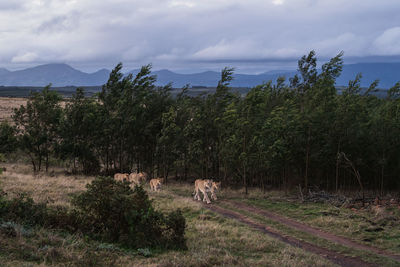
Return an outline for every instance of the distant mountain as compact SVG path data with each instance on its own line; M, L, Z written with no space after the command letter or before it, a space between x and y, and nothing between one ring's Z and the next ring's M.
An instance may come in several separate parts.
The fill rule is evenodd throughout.
M167 70L159 70L152 73L157 76L156 85L165 85L172 82L173 87L182 87L189 83L192 86L200 86L213 87L217 86L218 82L221 77L221 72L208 71L199 73L189 74L180 74ZM269 81L276 81L277 77L284 76L287 78L291 77L297 72L291 71L293 72L269 72L261 74L256 75L246 74L234 74L234 78L232 82L231 81L231 86L236 87L253 87ZM139 70L133 70L128 73L137 74Z
M75 85L82 86L99 85L104 84L107 80L109 75L109 71L104 69L93 73L87 73L77 70L66 64L46 64L31 68L15 71L0 71L0 85L7 86L44 86L50 83L54 86L64 86Z
M337 79L336 84L338 86L347 86L350 80L354 80L357 74L362 72L361 87L367 87L378 78L380 80L378 88L382 88L387 89L393 86L396 82L400 81L400 63L358 63L356 64L352 64L344 65L341 76ZM220 73L211 71L193 74L179 74L166 70L154 71L153 74L157 75L157 85L165 85L170 82L173 82L173 87L181 87L187 84L194 86L204 86L211 87L216 86L220 77ZM246 74L234 74L234 79L231 83L231 86L236 87L253 87L269 81L275 82L277 78L282 76L286 78L287 81L297 73L296 71L291 71L275 70L256 75ZM130 72L136 74L139 70L134 70Z
M4 75L10 73L10 71L4 68L0 68L0 75Z
M378 87L387 89L392 87L396 83L400 81L400 63L359 63L355 64L349 64L343 66L343 70L341 76L337 80L337 85L347 86L350 80L354 80L357 73L362 73L361 86L364 87L368 87L371 83L377 79L380 80Z
M10 71L0 67L0 86L44 86L50 83L55 87L76 86L99 86L103 84L108 80L110 71L105 69L92 73L87 73L77 70L66 64L48 64L17 71ZM353 80L357 73L361 72L363 76L361 84L364 87L368 86L376 79L380 79L379 88L391 88L396 82L400 81L400 63L360 63L354 64L344 65L342 75L337 79L336 86L344 86L348 85L349 80ZM211 87L215 87L221 75L219 72L209 71L191 74L180 74L165 69L152 72L157 78L156 85L165 85L172 82L173 87L179 88L189 84L194 87L204 86ZM287 80L295 75L296 71L286 71L276 70L255 75L247 74L234 74L234 79L230 85L234 87L253 87L272 80L274 83L278 77L284 76ZM136 75L139 70L133 70L129 72Z

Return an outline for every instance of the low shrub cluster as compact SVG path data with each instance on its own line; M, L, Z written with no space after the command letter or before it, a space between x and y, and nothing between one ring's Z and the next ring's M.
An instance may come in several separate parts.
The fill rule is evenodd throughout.
M129 247L135 248L142 247L154 247L185 248L185 243L184 235L185 227L185 219L180 210L175 211L165 215L152 207L152 203L144 189L140 186L131 189L128 182L119 182L109 177L99 177L91 183L87 185L87 190L73 198L72 203L81 218L84 231L97 238L109 242L117 242Z
M154 209L152 203L144 189L137 185L133 190L127 182L119 182L109 177L98 177L92 183L87 185L87 190L73 197L71 210L64 207L49 207L44 203L35 203L26 193L12 199L7 199L4 192L0 190L0 221L12 221L34 226L40 226L64 230L73 233L79 232L94 239L108 242L117 243L128 248L155 248L182 249L186 248L184 233L186 225L185 219L179 209L168 214L164 214Z

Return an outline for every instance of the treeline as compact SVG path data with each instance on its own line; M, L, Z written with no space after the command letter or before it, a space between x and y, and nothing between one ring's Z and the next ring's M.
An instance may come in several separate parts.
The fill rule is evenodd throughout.
M0 97L28 97L30 96L32 91L37 91L37 92L41 91L45 88L43 87L39 87L19 86L0 86ZM77 87L73 86L65 86L63 87L52 87L52 90L56 90L58 92L64 97L71 97L73 93L75 93ZM86 97L87 96L92 96L101 89L101 86L85 86L84 88Z
M175 97L170 96L171 86L158 87L154 85L157 78L151 75L151 66L144 66L136 76L124 76L121 71L122 64L117 65L99 94L93 97L85 97L83 89L78 89L65 106L61 105L62 98L57 93L46 88L31 95L27 104L16 110L13 119L16 127L3 124L0 131L1 148L3 153L13 151L6 145L15 142L29 157L35 171L49 167L49 159L55 157L71 163L73 170L89 174L137 171L146 171L152 176L176 177L184 180L203 177L211 177L226 184L236 185L253 186L264 188L288 188L301 185L303 189L312 186L328 190L374 189L377 193L399 189L400 159L400 82L389 90L385 99L370 94L376 90L379 81L374 82L367 90L362 90L360 85L361 75L357 75L339 94L335 87L335 81L342 71L342 53L333 58L318 71L316 54L312 51L298 61L298 74L286 82L284 78L279 78L276 83L268 82L253 88L245 97L231 91L229 86L234 69L228 68L223 69L215 92L192 97L187 94L187 86ZM4 143L5 138L12 141Z

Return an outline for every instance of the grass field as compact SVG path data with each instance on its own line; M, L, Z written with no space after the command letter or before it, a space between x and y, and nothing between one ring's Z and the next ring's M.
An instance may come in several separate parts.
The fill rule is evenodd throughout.
M0 97L0 122L7 120L10 122L11 121L11 117L13 113L13 109L15 108L19 108L21 105L25 105L27 100L26 98L16 98Z
M28 98L26 97L0 97L0 122L8 120L6 121L12 122L12 116L15 108L19 108L22 105L26 105ZM62 101L61 104L63 106L65 105L65 101Z
M168 186L164 186L161 192L149 192L149 186L145 186L157 209L165 211L181 208L187 222L186 234L188 251L155 251L144 248L137 250L126 250L112 244L100 243L78 235L73 235L41 228L32 228L8 222L3 223L2 229L8 229L7 224L15 228L15 235L6 235L0 232L0 262L6 266L56 265L89 266L210 266L218 265L234 266L334 266L335 264L320 256L282 242L233 219L222 216L205 208L202 204L193 200L191 195L192 185L172 182ZM216 205L242 214L255 221L266 224L284 235L288 235L341 253L348 256L356 256L365 261L382 266L395 266L400 263L381 256L327 242L322 239L285 226L270 220L264 216L240 210L231 205L229 201L237 201L277 213L331 233L349 238L360 243L372 245L384 250L399 254L399 235L400 231L398 207L394 207L378 214L372 210L355 211L318 203L302 204L286 198L279 192L270 192L265 195L254 189L245 197L241 191L224 188ZM51 205L69 206L70 196L85 189L85 185L91 181L93 177L65 175L62 169L54 169L48 174L42 173L35 176L31 174L31 166L20 164L3 164L8 169L0 177L0 186L10 198L21 192L26 192L39 202L47 201ZM371 230L374 225L384 230Z

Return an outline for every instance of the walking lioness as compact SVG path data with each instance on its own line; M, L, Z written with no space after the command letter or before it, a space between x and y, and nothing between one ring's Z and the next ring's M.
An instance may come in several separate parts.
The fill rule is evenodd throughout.
M221 182L216 182L212 181L212 185L210 190L209 190L211 193L211 199L213 200L217 200L216 192L218 192L220 190Z
M151 179L150 182L150 186L152 191L157 191L161 190L162 180L161 178L157 178L155 179Z
M129 176L129 180L132 184L134 187L134 185L138 185L142 184L146 182L148 176L147 173L143 172L139 172L141 173L131 173Z
M195 182L195 191L194 200L196 200L196 199L200 201L201 200L200 196L200 192L204 193L203 194L203 202L205 202L208 204L212 203L211 202L207 194L207 190L210 191L212 187L212 180L206 179L197 179Z
M117 173L115 174L114 175L114 179L118 181L121 181L128 180L129 176L129 174L125 173Z

